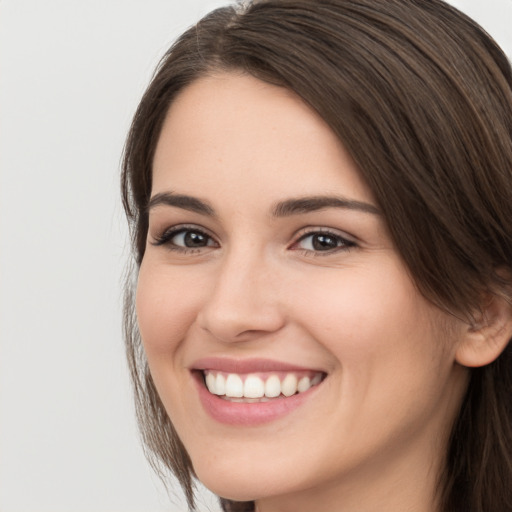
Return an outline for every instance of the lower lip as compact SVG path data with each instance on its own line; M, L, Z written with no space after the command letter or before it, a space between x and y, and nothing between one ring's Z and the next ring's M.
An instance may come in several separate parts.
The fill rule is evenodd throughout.
M216 395L210 393L205 386L202 375L198 373L194 372L200 400L207 413L214 419L219 422L230 425L235 425L252 426L270 422L278 419L286 415L299 407L312 397L321 383L311 388L307 391L288 397L273 399L267 402L242 403L225 400Z

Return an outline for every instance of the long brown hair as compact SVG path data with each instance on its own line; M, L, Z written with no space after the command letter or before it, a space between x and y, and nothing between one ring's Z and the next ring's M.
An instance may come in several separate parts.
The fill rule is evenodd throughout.
M439 0L257 0L251 3L215 10L183 34L164 56L139 106L126 143L122 177L123 202L132 229L134 260L133 278L143 258L148 226L147 206L151 191L153 154L168 107L179 92L196 79L218 70L243 72L294 91L324 119L351 154L382 210L392 237L417 286L424 296L448 312L471 321L484 293L498 293L509 298L511 284L505 277L512 275L512 72L506 57L483 29L463 14ZM444 512L512 511L512 358L510 345L494 363L472 371L469 387L453 430L439 489L440 509ZM125 309L125 336L141 431L148 456L158 471L170 470L178 477L193 509L193 468L186 452L174 430L155 389L140 342L134 314L133 283L127 282ZM221 501L225 511L253 510L253 504Z

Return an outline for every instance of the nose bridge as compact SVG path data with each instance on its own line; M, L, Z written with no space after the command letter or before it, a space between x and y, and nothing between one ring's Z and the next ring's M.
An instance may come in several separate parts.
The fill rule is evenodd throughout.
M249 245L231 248L219 264L212 288L199 315L201 327L207 330L216 338L223 341L238 341L271 332L279 329L283 321L278 304L273 272L271 263L266 256Z

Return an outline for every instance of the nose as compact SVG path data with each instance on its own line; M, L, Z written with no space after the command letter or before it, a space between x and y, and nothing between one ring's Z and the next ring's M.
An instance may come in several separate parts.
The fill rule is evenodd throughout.
M216 339L223 342L237 342L253 340L275 332L282 328L285 322L285 318L279 300L280 291L276 276L265 259L244 251L240 254L233 253L219 264L209 292L198 315L197 319L199 326Z

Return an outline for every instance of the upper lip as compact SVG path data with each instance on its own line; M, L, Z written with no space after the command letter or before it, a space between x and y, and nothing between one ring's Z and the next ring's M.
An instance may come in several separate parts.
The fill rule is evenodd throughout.
M261 372L282 371L301 371L310 370L326 373L322 370L319 370L308 367L296 365L276 360L261 358L235 359L222 357L207 357L196 360L190 367L191 370L215 370L227 373L236 373L240 374Z

